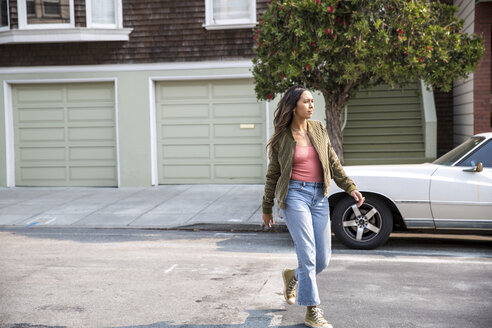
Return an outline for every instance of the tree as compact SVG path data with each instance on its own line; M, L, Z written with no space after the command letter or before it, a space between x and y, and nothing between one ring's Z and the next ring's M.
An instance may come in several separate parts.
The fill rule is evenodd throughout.
M463 21L456 16L457 7L430 0L273 0L261 18L253 36L256 41L256 56L253 60L253 71L257 99L270 100L277 94L282 93L291 85L300 84L321 92L324 97L327 129L335 151L343 162L342 134L340 117L344 106L357 90L386 83L393 87L397 85L401 87L407 83L420 79L438 89L450 91L453 80L467 77L469 73L474 71L484 52L483 42L480 36L462 33Z

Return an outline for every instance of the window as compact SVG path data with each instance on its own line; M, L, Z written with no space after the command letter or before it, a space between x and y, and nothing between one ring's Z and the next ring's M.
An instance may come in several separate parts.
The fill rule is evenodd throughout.
M73 0L18 0L19 25L19 29L46 28L55 28L74 27L74 21Z
M122 28L122 5L121 0L86 0L87 27L117 28Z
M9 18L8 5L8 1L6 0L0 0L0 30L9 28Z
M206 12L206 22L203 26L208 29L220 29L243 28L250 28L256 25L256 0L205 0Z
M480 146L480 148L474 152L458 165L461 166L475 166L477 163L482 162L483 166L484 167L488 168L492 168L492 140L488 140L484 145Z
M8 11L9 0L0 0L0 44L19 43L41 43L64 42L79 42L128 41L133 28L123 28L123 11L122 0L78 0L77 7L81 2L85 3L86 13L86 27L75 27L75 0L17 0L18 28L10 30Z

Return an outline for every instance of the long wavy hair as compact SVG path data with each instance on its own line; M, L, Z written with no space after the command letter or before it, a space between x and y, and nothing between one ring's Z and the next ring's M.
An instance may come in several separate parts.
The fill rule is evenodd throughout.
M304 91L309 91L306 87L299 85L294 85L287 90L279 102L276 109L274 113L274 132L272 136L269 140L266 147L269 149L269 154L272 155L272 150L275 146L283 132L287 129L291 122L293 118L293 114L296 107L297 103L301 96Z

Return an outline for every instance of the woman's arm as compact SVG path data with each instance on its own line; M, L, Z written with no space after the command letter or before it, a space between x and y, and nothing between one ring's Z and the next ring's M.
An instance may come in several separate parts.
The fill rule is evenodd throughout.
M270 159L267 172L262 205L262 212L265 214L272 214L272 209L274 205L274 201L276 185L281 173L280 170L280 165L278 161L278 151L277 147L273 147L271 152Z

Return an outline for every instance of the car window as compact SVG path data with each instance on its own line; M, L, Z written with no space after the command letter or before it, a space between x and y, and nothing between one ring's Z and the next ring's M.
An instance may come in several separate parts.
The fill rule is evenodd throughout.
M432 162L435 164L445 165L450 166L454 164L454 163L479 144L486 138L483 137L471 137L461 144L455 148L434 161Z
M474 166L480 162L483 164L483 167L492 168L492 140L488 140L475 151L466 158L459 163L458 166Z

